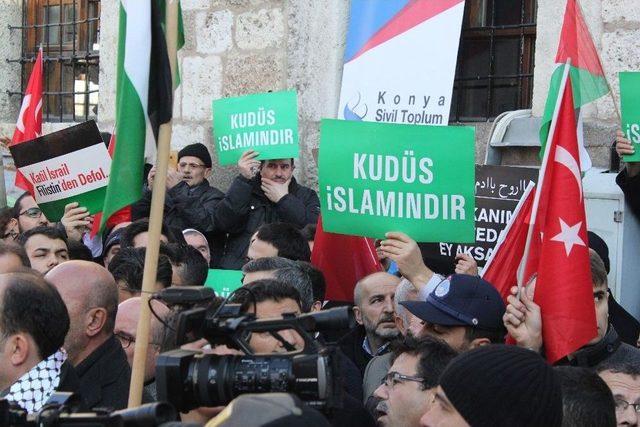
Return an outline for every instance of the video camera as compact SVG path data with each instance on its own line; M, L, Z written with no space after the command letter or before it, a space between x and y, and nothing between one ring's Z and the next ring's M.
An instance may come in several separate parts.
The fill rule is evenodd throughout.
M7 427L127 427L139 426L150 427L160 426L165 423L170 423L176 420L176 411L169 403L159 402L143 405L137 408L113 411L80 412L79 408L81 403L79 396L73 393L55 392L37 414L28 414L26 410L16 404L4 399L0 399L0 426Z
M258 320L252 313L243 313L240 304L227 304L228 298L222 305L190 308L189 304L202 304L202 287L191 291L186 286L177 291L167 289L155 295L156 299L162 300L171 305L184 308L177 316L174 324L177 346L204 338L213 346L224 345L242 350L246 355L216 355L184 350L175 350L160 354L156 366L156 382L159 399L170 403L182 412L203 406L208 407L225 405L241 394L279 392L294 393L309 406L326 411L340 407L342 402L342 392L339 360L336 356L336 346L322 345L314 338L314 333L351 327L355 324L352 312L346 307L301 315L285 314L282 319L268 319ZM284 354L255 354L248 342L254 333L266 333L280 341L289 352ZM285 330L294 330L304 341L304 348L297 351L277 333ZM237 291L251 292L243 287Z

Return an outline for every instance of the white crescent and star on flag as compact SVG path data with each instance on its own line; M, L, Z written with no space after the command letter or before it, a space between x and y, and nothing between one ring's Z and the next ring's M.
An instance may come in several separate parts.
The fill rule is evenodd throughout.
M587 246L579 234L584 222L580 221L573 225L570 225L558 216L561 231L550 240L560 242L564 244L566 254L569 258L574 245ZM554 161L566 167L576 182L580 193L582 193L580 166L572 154L567 150L561 146L556 146Z

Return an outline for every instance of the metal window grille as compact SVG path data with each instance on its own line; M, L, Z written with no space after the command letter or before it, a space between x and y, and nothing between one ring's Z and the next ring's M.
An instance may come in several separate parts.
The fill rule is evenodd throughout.
M85 121L97 117L98 99L100 0L23 0L22 25L8 27L13 31L21 31L22 39L21 57L9 61L21 64L21 91L8 91L11 96L23 97L40 45L43 49L44 84L43 89L43 121L55 122Z
M503 112L512 110L530 108L531 104L533 84L534 53L536 33L536 0L466 0L465 11L450 116L450 122L485 121L495 117Z

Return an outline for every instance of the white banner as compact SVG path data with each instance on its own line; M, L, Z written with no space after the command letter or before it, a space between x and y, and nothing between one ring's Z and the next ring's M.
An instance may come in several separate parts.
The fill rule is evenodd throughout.
M351 16L348 32L338 117L342 119L425 125L448 125L452 93L465 0L352 0Z

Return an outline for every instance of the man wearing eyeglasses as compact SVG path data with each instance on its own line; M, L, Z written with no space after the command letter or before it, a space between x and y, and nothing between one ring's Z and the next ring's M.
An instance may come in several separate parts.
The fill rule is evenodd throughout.
M163 304L156 300L151 301L154 314L151 318L149 344L147 348L147 355L145 367L144 382L145 386L144 390L153 400L157 399L155 383L155 371L157 358L160 353L164 336L165 329L159 318L165 322L170 310ZM119 304L116 317L114 331L115 335L119 340L125 352L130 366L132 366L137 332L137 327L140 315L142 300L140 297L133 297Z
M457 354L454 350L445 343L430 337L426 337L419 340L408 336L393 353L393 363L380 386L374 391L374 396L380 399L375 411L378 425L385 427L406 427L417 426L421 417L428 409L433 400L439 377L449 363Z
M18 221L19 232L23 233L36 227L41 226L50 226L51 224L36 203L34 198L27 192L25 192L17 199L14 205L14 217Z
M618 426L638 426L640 423L640 367L636 364L620 362L606 363L598 368L598 373L603 380L607 383L613 395L616 406L616 418Z
M192 228L205 234L217 231L214 216L218 203L225 196L221 191L210 185L207 179L211 174L212 162L208 149L202 143L196 143L187 146L179 151L177 170L169 170L166 183L167 190L164 211L164 223L169 227L181 230ZM149 187L140 201L132 207L132 218L135 220L148 217L150 212L152 182L155 176L155 168L152 168L148 176Z

